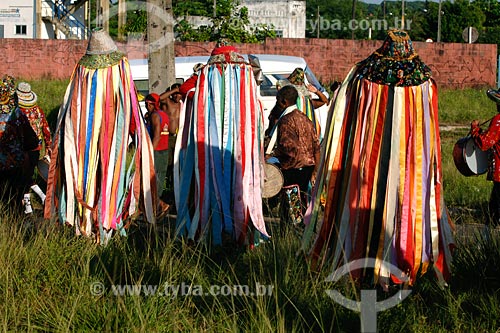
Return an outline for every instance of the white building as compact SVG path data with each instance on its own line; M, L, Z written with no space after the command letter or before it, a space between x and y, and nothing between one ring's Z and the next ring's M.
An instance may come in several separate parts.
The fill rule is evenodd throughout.
M4 0L0 2L0 38L36 38L36 32L34 23L35 21L35 12L33 9L36 3L34 0Z
M248 8L249 21L251 26L264 25L271 27L275 30L277 37L292 38L305 38L306 22L306 0L300 0L291 1L283 0L242 0L240 5ZM210 19L206 17L196 16L190 16L185 18L189 23L196 27L204 25L211 25Z
M248 8L249 20L252 25L262 24L270 26L274 26L274 30L276 31L277 37L292 38L305 38L306 22L306 0L300 0L291 1L281 0L242 0L240 5Z
M85 13L86 1L78 0L0 0L0 38L32 38L51 39L56 38L60 39L73 38L82 39L86 38Z

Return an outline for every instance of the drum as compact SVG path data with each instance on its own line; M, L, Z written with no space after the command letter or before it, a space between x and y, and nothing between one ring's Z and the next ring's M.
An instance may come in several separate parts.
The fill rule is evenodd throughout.
M270 198L276 196L280 192L282 187L284 183L284 179L282 174L279 168L275 165L268 163L264 163L264 171L265 175L264 178L264 182L262 192L262 198Z
M453 158L456 166L458 170L462 175L467 176L471 176L480 175L486 173L488 168L489 160L489 151L483 151L475 145L474 141L472 137L469 136L459 139L455 145L453 151Z
M37 164L38 173L45 182L47 182L48 174L49 170L49 166L50 164L48 158L42 158L44 159L40 159Z

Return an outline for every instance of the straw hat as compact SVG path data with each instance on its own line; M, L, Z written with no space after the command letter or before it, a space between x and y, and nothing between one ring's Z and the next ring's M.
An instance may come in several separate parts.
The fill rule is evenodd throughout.
M106 31L99 28L93 31L92 31L85 55L80 59L79 64L85 67L94 69L101 68L105 68L117 64L125 55L119 51L117 46Z
M22 107L31 107L35 105L37 101L37 95L33 92L29 83L25 82L20 82L17 87L16 92L18 99L18 105Z
M368 80L379 84L401 86L412 86L419 85L430 79L432 74L430 69L419 57L413 47L412 41L406 31L397 29L387 31L387 35L381 47L374 52L366 59L358 63L357 73Z

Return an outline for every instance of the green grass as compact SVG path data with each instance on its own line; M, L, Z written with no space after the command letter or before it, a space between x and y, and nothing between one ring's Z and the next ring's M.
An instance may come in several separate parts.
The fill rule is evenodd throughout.
M333 283L324 282L329 272L316 273L310 270L303 258L295 255L299 247L299 241L294 232L289 231L250 251L239 248L226 249L225 255L208 251L201 246L193 247L171 239L168 228L153 232L145 228L133 229L127 238L116 238L106 247L95 246L89 239L74 236L70 229L44 222L38 226L36 232L23 227L23 219L9 212L0 218L0 298L0 323L4 331L69 331L196 332L234 332L243 330L253 332L359 332L359 315L334 303L324 291L328 289L336 289L350 299L359 299L359 295L346 280ZM449 287L440 288L431 274L424 275L412 289L412 293L401 304L378 314L378 327L380 332L494 332L500 324L500 301L498 297L500 266L500 236L494 233L487 239L480 233L473 233L473 242L459 243L455 253L453 278ZM265 295L198 296L199 290L207 291L211 285L225 286L248 285L251 292L273 291ZM158 285L157 293L118 295L113 292L113 285ZM182 287L176 297L165 285ZM159 291L170 291L169 295L158 295ZM267 288L257 290L257 284ZM9 208L1 207L5 213ZM192 284L191 292L186 288ZM105 289L94 289L101 285Z
M453 90L445 90L439 91L439 98L438 102L439 106L439 119L441 124L454 125L465 125L469 126L472 119L477 119L483 122L491 118L497 113L495 103L488 99L485 88L480 90L473 89ZM468 133L464 132L464 136Z
M324 282L330 271L313 272L302 257L296 255L300 242L295 232L290 230L251 250L235 247L226 248L223 253L189 245L172 239L169 221L153 230L143 227L132 227L128 237L115 237L107 247L96 246L89 239L75 236L71 229L44 221L34 227L26 226L22 217L11 212L9 207L0 203L0 297L0 327L5 331L54 332L116 331L125 332L360 332L360 315L333 302L324 291L335 288L349 299L359 299L359 293L348 281ZM499 233L485 234L479 229L465 237L458 237L453 264L453 275L448 287L440 288L430 273L420 278L412 289L412 293L400 304L377 315L379 332L496 332L500 326L500 237ZM458 225L484 221L491 184L483 177L464 177L456 170L452 157L453 144L467 133L471 119L487 120L494 114L493 103L488 100L483 91L440 91L440 125L459 125L464 127L441 132L444 196L451 215ZM31 82L49 119L55 119L67 82L47 82ZM113 285L156 285L163 292L166 286L193 286L191 295L166 295L117 295L113 293ZM205 292L211 286L249 285L250 291L257 291L256 284L272 287L272 293L265 296L247 295L225 296L199 296L192 293L202 287ZM96 293L102 287L105 292Z

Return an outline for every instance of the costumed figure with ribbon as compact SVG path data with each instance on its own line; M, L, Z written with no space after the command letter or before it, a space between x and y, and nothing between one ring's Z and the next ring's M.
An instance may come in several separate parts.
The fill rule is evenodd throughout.
M471 130L470 134L476 147L483 151L487 157L483 158L484 162L482 164L485 166L481 168L487 171L487 179L493 182L493 186L490 197L489 206L489 213L490 217L487 223L487 227L495 227L500 225L500 90L489 89L486 93L488 97L496 103L497 114L490 120L488 128L486 130L482 130L478 120L473 120L471 123Z
M37 97L36 93L32 91L30 83L24 82L20 82L17 87L16 92L19 108L28 119L34 132L38 138L38 144L36 148L29 152L30 168L30 173L34 173L35 168L38 167L38 174L46 183L52 142L50 128L43 111L37 102ZM38 184L36 184L33 179L30 188L39 196L42 203L43 204L45 200L45 194ZM30 193L25 193L24 197L30 199L31 197Z
M114 230L124 234L124 220L140 208L148 222L154 223L157 198L153 157L153 148L140 109L135 88L127 58L117 48L110 36L103 30L97 30L92 32L86 53L79 61L73 72L59 111L52 150L45 207L45 218L54 218L74 228L76 233L95 237L98 242L105 245ZM126 151L131 138L135 143L135 150L131 152Z
M25 214L33 214L29 192L29 188L31 184L33 175L33 168L30 168L28 152L34 149L38 146L38 139L30 124L29 120L22 112L18 106L16 99L16 94L15 79L9 75L5 75L0 82L0 178L1 190L0 197L7 199L14 198L14 206L18 207L22 205Z
M263 115L257 96L257 85L252 66L237 52L236 48L224 42L219 42L206 65L199 68L190 83L193 87L190 92L184 85L179 88L187 97L192 96L192 104L189 100L184 105L180 115L179 130L174 156L174 185L177 214L177 235L187 236L188 240L203 241L209 237L213 246L222 245L222 240L253 245L257 234L268 236L265 226L262 208L263 154ZM193 105L190 109L185 105Z
M406 31L390 29L381 47L353 67L344 81L332 106L318 173L311 203L306 213L302 250L306 252L311 263L317 269L328 265L334 270L340 266L358 260L375 259L374 267L353 271L352 276L359 281L378 283L385 288L392 282L413 284L419 273L424 274L431 265L440 281L444 284L449 276L454 242L452 232L453 226L444 203L441 167L441 149L438 119L438 90L429 68L418 56ZM389 267L395 267L405 274L397 277ZM319 209L322 194L325 198L324 212Z

